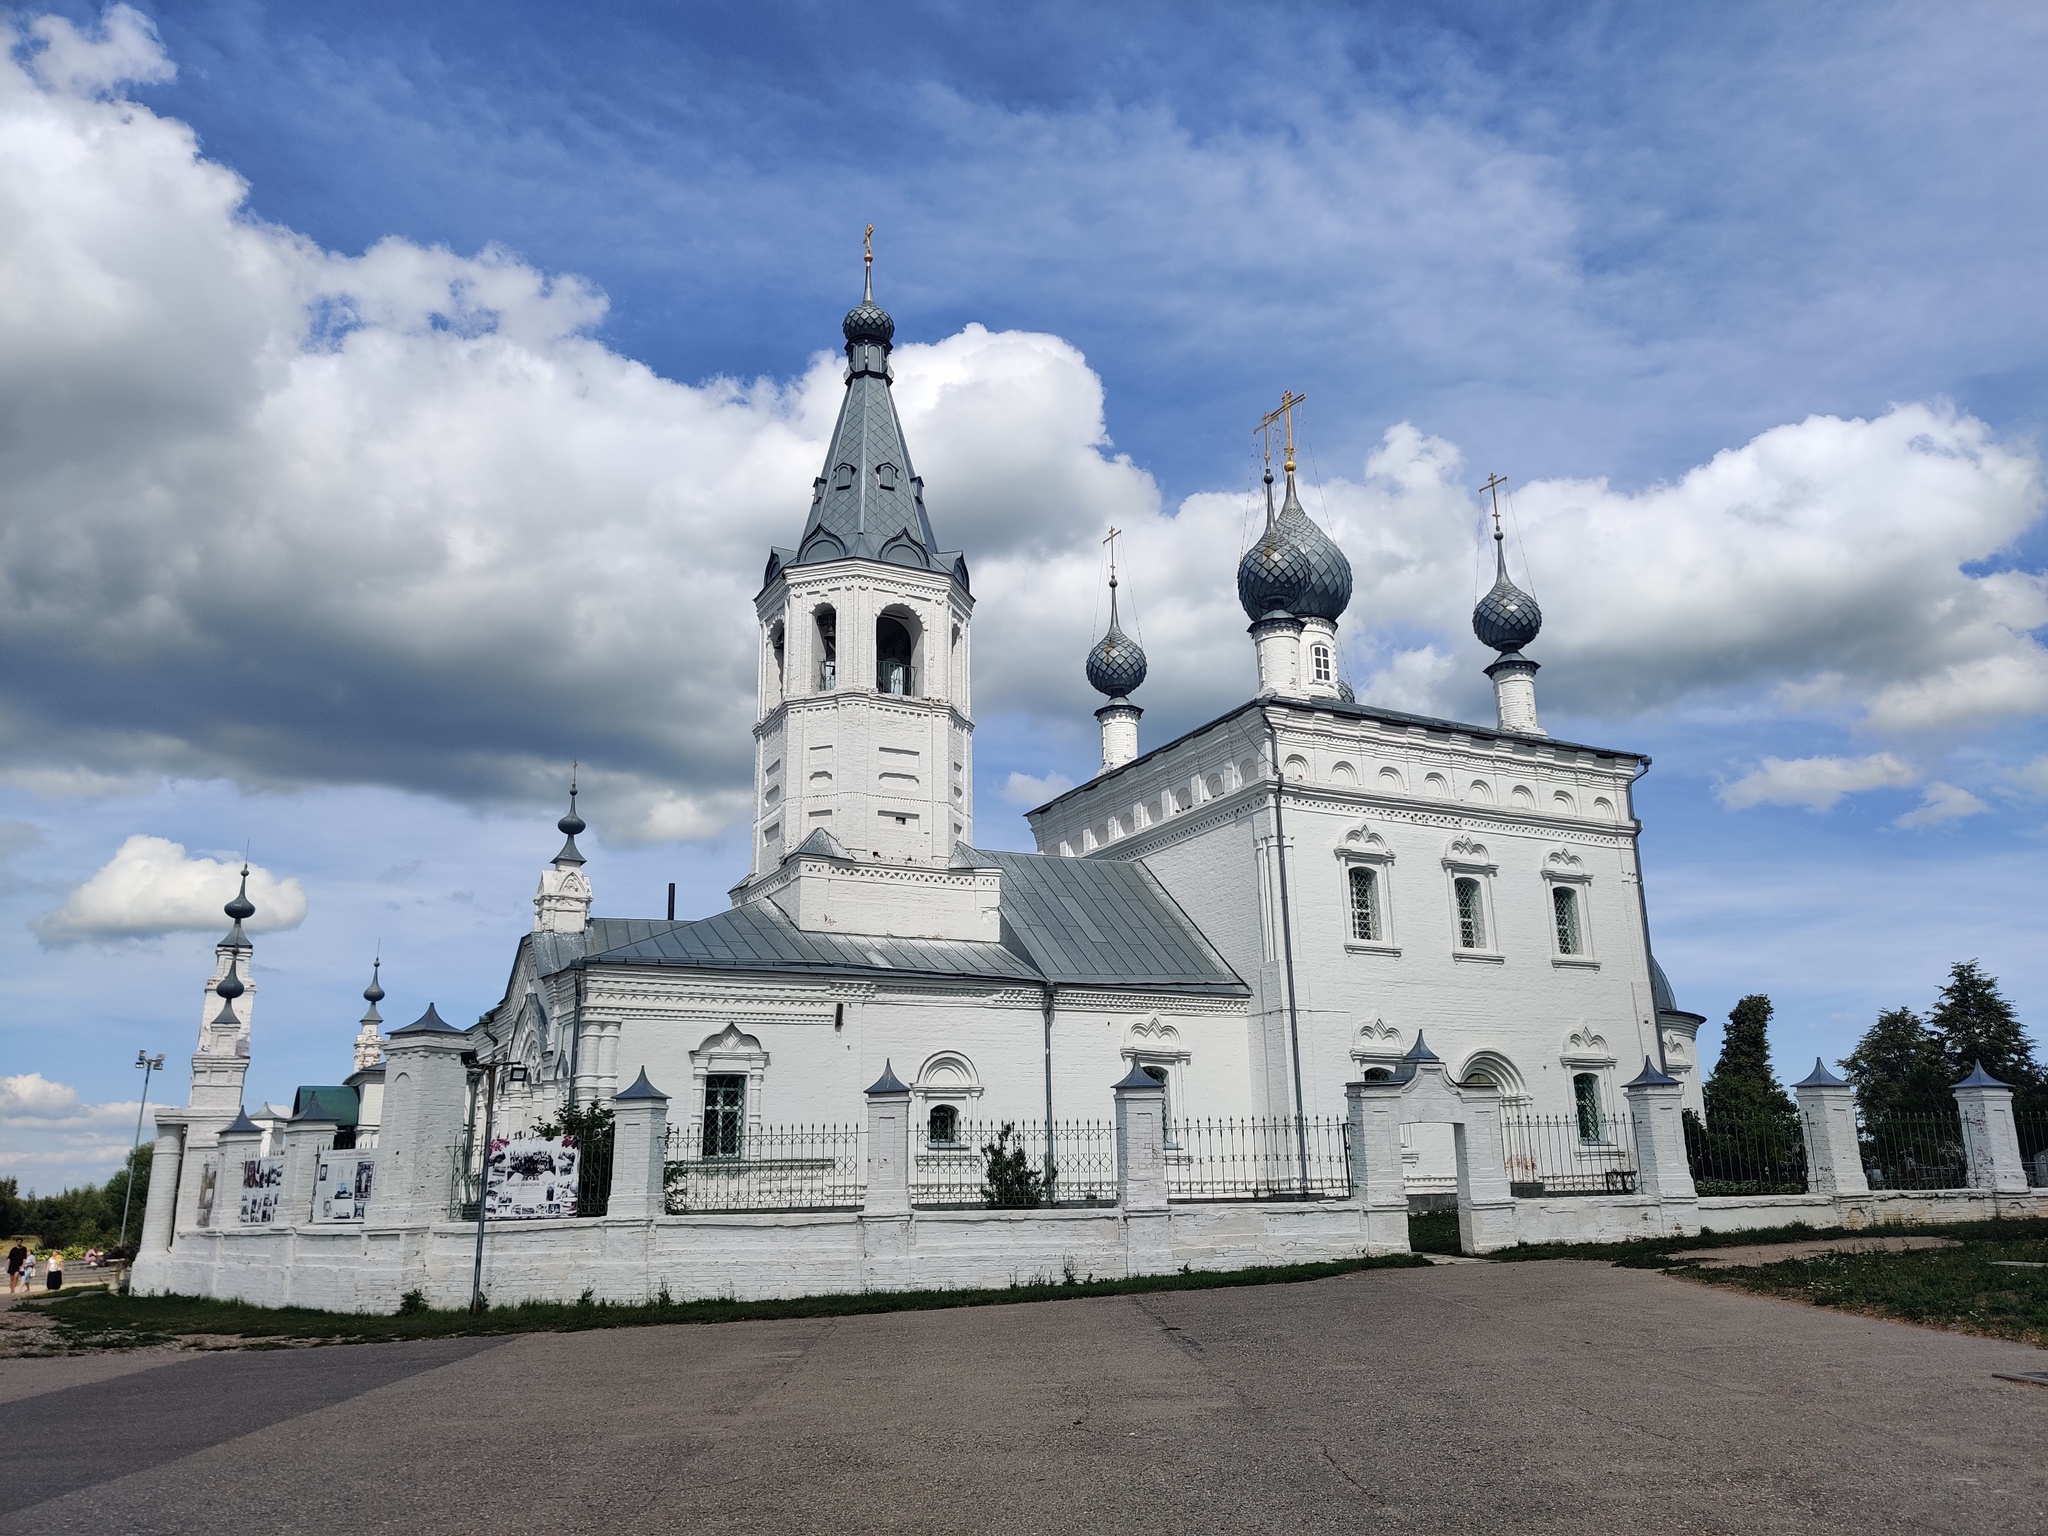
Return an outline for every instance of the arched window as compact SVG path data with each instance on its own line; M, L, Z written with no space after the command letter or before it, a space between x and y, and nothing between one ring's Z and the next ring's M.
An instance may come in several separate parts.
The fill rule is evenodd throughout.
M1485 948L1486 940L1482 893L1478 879L1471 877L1458 877L1454 884L1458 926L1458 942L1460 949L1481 950Z
M940 1104L932 1107L928 1117L927 1139L929 1144L935 1146L951 1146L957 1144L959 1133L959 1113L957 1107L950 1104Z
M1312 677L1315 682L1321 684L1328 684L1333 678L1332 652L1327 644L1317 643L1311 646Z
M1578 1133L1582 1142L1602 1142L1605 1138L1605 1130L1600 1101L1599 1080L1596 1074L1588 1072L1574 1074L1572 1081Z
M1552 888L1552 900L1555 918L1558 952L1566 956L1582 954L1583 944L1576 890L1569 886L1559 885Z
M1162 1123L1167 1126L1166 1139L1170 1145L1177 1139L1171 1129L1173 1118L1169 1069L1164 1065L1149 1063L1141 1063L1142 1070L1159 1084L1166 1096L1162 1108Z
M905 697L913 693L913 641L909 630L900 619L885 614L878 619L876 627L877 692Z
M1376 870L1354 865L1348 875L1353 939L1379 943L1382 937L1381 907Z
M1367 1082L1380 1082L1391 1081L1393 1077L1392 1069L1383 1066L1368 1068L1362 1074L1361 1080Z
M785 669L786 651L784 625L778 621L770 628L769 641L773 664L775 698L779 702L785 689Z
M831 606L825 606L818 609L815 616L816 624L818 661L816 685L819 691L833 691L836 687L836 612Z

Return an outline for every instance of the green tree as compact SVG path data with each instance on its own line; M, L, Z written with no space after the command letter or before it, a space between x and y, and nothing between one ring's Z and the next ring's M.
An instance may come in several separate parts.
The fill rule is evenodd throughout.
M608 1210L615 1132L613 1111L596 1103L583 1106L563 1106L553 1119L536 1127L531 1134L544 1138L573 1138L578 1151L578 1215L601 1216Z
M1953 1113L1954 1103L1950 1088L1957 1074L1952 1074L1940 1039L1912 1009L1902 1006L1882 1013L1851 1053L1838 1063L1856 1088L1858 1105L1866 1126L1906 1115L1947 1115Z
M1020 1138L1014 1144L1015 1122L1005 1122L1000 1129L998 1139L981 1147L985 1163L984 1204L991 1208L1025 1209L1038 1207L1043 1202L1045 1191L1043 1178L1038 1169L1034 1168Z
M115 1236L119 1236L124 1209L127 1213L127 1243L131 1247L137 1243L147 1203L154 1149L154 1143L144 1142L132 1150L123 1169L113 1174L103 1191L108 1219ZM132 1195L129 1186L131 1177L133 1182Z
M1730 1012L1717 1065L1703 1089L1709 1122L1722 1117L1750 1122L1782 1122L1796 1132L1797 1117L1793 1102L1771 1069L1767 1030L1774 1011L1768 995L1754 994L1741 998Z
M1951 1083L1965 1076L1979 1063L1992 1075L2022 1091L2041 1087L2044 1075L2034 1057L2032 1045L2009 1002L2000 993L1996 979L1984 973L1975 959L1952 964L1948 983L1942 989L1929 1021L1947 1059Z

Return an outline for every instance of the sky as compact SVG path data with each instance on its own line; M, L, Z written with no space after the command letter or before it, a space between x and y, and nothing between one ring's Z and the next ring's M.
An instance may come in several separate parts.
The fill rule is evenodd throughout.
M1156 745L1250 696L1256 672L1231 578L1255 524L1256 422L1286 388L1300 391L1305 501L1354 563L1342 665L1364 700L1482 722L1492 707L1468 613L1488 574L1481 483L1504 474L1511 563L1545 608L1538 701L1554 734L1652 755L1638 799L1655 946L1685 1005L1718 1021L1742 994L1769 993L1781 1072L1841 1057L1882 1008L1929 1005L1952 961L1979 958L2041 1037L2048 821L2048 596L2040 450L2048 420L2045 12L2012 5L888 6L244 5L15 9L0 66L0 923L0 1173L39 1190L109 1173L135 1132L140 1050L168 1059L150 1092L181 1100L220 912L246 855L257 909L251 1104L343 1075L371 959L382 954L386 1019L475 1018L498 999L576 759L601 914L710 913L745 869L756 586L767 546L798 534L840 392L838 320L859 295L861 229L875 224L876 296L897 318L897 399L941 542L968 551L976 582L977 841L1029 847L1022 809L1092 772L1098 743L1080 663L1103 623L1101 536L1124 528L1124 608L1151 655L1142 739Z

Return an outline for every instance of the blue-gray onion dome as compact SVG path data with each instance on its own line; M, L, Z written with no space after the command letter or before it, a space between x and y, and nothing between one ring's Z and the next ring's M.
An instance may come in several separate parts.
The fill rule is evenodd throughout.
M247 896L248 867L242 869L240 887L237 894L223 909L224 913L238 924L252 916L256 909Z
M1109 630L1090 652L1086 664L1087 679L1094 689L1111 698L1126 697L1143 683L1148 671L1147 658L1142 648L1122 631L1113 614Z
M1474 633L1482 644L1503 653L1520 649L1533 641L1540 632L1542 621L1541 610L1534 598L1509 581L1497 533L1497 580L1475 607L1472 621Z
M848 344L867 343L886 345L892 343L894 328L893 317L869 298L847 313L843 323L843 331Z
M1285 502L1279 513L1241 560L1237 578L1241 606L1253 622L1276 610L1299 617L1319 617L1335 622L1348 606L1352 592L1352 570L1342 550L1308 518L1298 499L1292 469L1287 473Z
M1346 680L1339 678L1337 682L1337 691L1339 699L1346 703L1356 703L1355 691Z

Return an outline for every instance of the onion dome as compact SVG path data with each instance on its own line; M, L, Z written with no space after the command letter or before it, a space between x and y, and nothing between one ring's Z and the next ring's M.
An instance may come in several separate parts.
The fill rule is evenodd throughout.
M1348 606L1352 591L1352 570L1342 550L1308 518L1298 498L1293 463L1286 464L1285 499L1277 516L1271 512L1271 474L1266 474L1269 514L1266 530L1241 560L1237 576L1241 607L1254 622L1276 612L1299 617L1316 617L1335 622Z
M1113 575L1110 580L1111 612L1108 631L1090 652L1086 664L1087 679L1093 688L1112 699L1124 698L1142 684L1149 669L1144 650L1121 630L1117 610L1117 580Z
M1340 700L1346 703L1356 703L1356 695L1351 685L1346 680L1339 678L1337 682L1337 693Z
M239 978L236 967L238 963L236 959L231 958L228 971L215 985L213 989L217 995L227 1001L242 996L246 989L244 984Z
M847 313L843 323L843 332L849 345L869 343L887 346L893 341L894 323L891 315L868 297Z
M249 868L245 863L241 871L241 881L237 896L224 906L224 913L237 923L241 922L254 915L256 909L247 896L247 883Z
M577 790L573 773L570 794L570 807L566 815L558 820L557 828L565 834L565 843L552 862L556 865L582 865L585 861L575 842L575 837L586 829L586 824L576 811Z
M379 979L381 960L373 961L373 978L369 986L364 989L362 996L373 1007L384 999L386 993L381 987Z
M1535 640L1541 629L1542 615L1536 600L1511 583L1505 568L1503 536L1497 527L1495 532L1497 575L1496 582L1475 607L1472 622L1474 633L1483 644L1502 653L1517 651Z

